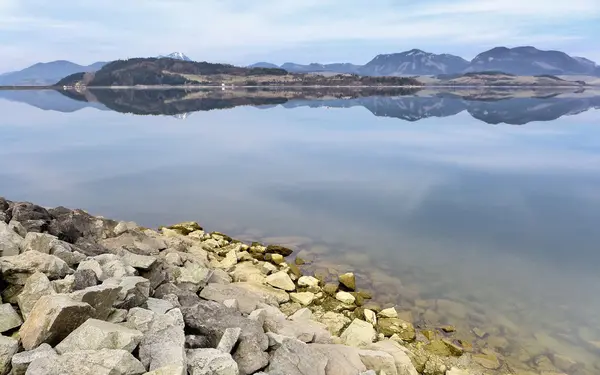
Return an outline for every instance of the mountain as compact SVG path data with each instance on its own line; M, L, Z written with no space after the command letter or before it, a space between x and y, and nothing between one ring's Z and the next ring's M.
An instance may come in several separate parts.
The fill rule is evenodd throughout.
M157 57L160 58L167 58L185 61L192 61L191 59L184 54L180 52L173 52L173 53L166 55L161 55Z
M417 75L433 75L454 73L463 71L469 64L467 61L460 57L448 54L441 54L441 55L430 53L418 49L415 49L401 53L385 54L379 55L365 65L360 69L360 73L364 75L380 76Z
M0 76L0 85L29 85L33 86L42 85L49 85L53 84L62 78L69 75L80 72L91 72L96 71L106 64L105 62L97 62L88 66L84 66L68 61L61 60L45 63L38 63L22 70L8 73Z
M561 75L589 75L597 73L597 68L595 63L587 59L579 57L572 57L563 52L557 51L545 51L529 46L512 48L502 47L497 47L477 55L471 62L466 70L467 72L488 71L501 71L505 73L520 75L540 75L544 74Z

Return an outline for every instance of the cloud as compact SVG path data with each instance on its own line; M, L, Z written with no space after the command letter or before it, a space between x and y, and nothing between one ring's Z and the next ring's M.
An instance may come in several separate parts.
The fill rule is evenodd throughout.
M263 55L264 59L281 60L287 57L271 55L276 51L288 51L300 48L306 49L325 43L346 50L348 56L357 54L349 49L364 49L374 42L401 50L410 47L435 48L437 52L459 53L500 44L539 44L543 47L556 48L568 46L574 40L589 44L594 33L594 21L600 21L600 2L593 0L576 0L561 2L506 0L502 1L482 0L442 1L372 0L367 3L361 0L278 0L245 1L239 0L146 0L87 2L68 0L52 3L41 0L1 0L0 5L0 41L4 48L18 46L23 52L17 57L30 56L32 61L68 58L86 62L139 55L144 56L181 50L197 59L239 63L250 56ZM343 52L335 51L335 56L344 56ZM322 56L320 60L325 61L329 56ZM373 56L364 56L365 61Z

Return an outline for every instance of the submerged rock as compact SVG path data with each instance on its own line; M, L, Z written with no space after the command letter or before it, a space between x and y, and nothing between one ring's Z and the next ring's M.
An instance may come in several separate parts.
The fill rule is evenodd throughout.
M414 327L412 323L403 320L398 318L380 318L377 323L377 327L379 332L384 334L387 337L397 334L401 339L407 342L413 341L416 337L416 332Z
M269 254L278 254L284 257L286 257L292 254L293 250L290 249L283 246L275 245L270 245L266 248L265 252Z

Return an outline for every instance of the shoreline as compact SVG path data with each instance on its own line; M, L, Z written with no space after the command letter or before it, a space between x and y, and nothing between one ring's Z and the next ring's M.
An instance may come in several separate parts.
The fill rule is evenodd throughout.
M184 373L186 368L191 371L198 356L215 355L241 374L250 374L265 370L269 373L328 374L327 368L351 367L349 374L359 374L371 370L388 374L476 375L505 373L506 368L497 355L486 350L473 349L472 344L453 339L455 327L415 327L402 312L392 308L383 309L370 301L370 293L361 290L352 274L339 275L335 283L301 273L305 261L293 257L293 250L275 244L243 243L218 232L206 233L197 223L189 222L153 230L90 215L81 210L47 209L28 203L15 203L0 199L0 235L3 306L13 318L12 327L3 331L3 336L13 336L6 345L17 345L19 353L11 353L12 363L33 353L22 349L38 350L42 347L54 358L46 343L59 353L59 365L73 353L86 348L95 361L106 350L117 350L129 360L141 362L147 371L169 366L170 370L159 374ZM161 360L161 367L151 366L152 356L142 355L146 347L159 344L151 340L147 325L139 325L139 314L153 315L149 321L169 319L174 315L184 322L183 326L166 324L179 339L161 349L176 354ZM83 313L83 318L72 326L44 324L60 305L59 314L71 307L72 302L89 302L95 313ZM98 339L92 328L105 327L99 331L119 330L114 325L138 332L139 340L124 349ZM322 363L322 369L293 372L284 358L291 353L311 362ZM240 332L228 352L215 352L232 329ZM263 343L243 344L248 324ZM207 311L218 312L210 323L205 322ZM41 294L31 292L41 284L46 285ZM344 360L334 354L340 351L348 353ZM207 328L207 324L221 327L215 330ZM257 333L256 320L262 323ZM81 347L82 336L88 343ZM131 351L125 355L122 351L130 347ZM39 360L31 365L40 367Z

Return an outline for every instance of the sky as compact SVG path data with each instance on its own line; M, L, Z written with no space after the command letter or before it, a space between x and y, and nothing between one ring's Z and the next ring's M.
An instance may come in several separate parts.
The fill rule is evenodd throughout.
M451 53L470 59L481 52L499 45L509 46L532 45L542 49L557 49L600 62L600 50L597 37L600 33L600 0L549 1L545 0L243 0L109 0L96 1L65 0L0 0L0 73L23 68L37 62L68 60L82 64L132 57L153 56L179 51L198 61L224 62L243 65L260 61L310 63L348 62L364 64L378 54L400 52L414 48L436 53Z

